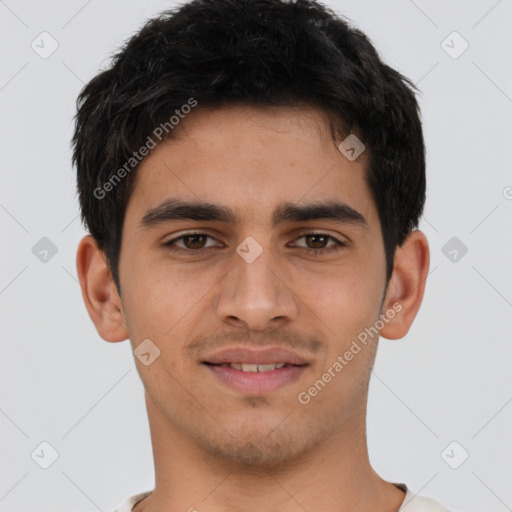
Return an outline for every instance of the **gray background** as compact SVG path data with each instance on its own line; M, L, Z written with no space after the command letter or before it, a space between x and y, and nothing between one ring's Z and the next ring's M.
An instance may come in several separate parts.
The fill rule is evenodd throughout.
M389 481L406 482L413 491L438 499L454 511L512 511L512 388L510 339L512 311L512 176L510 164L512 98L512 0L434 1L419 0L333 1L326 2L366 32L385 60L419 85L428 155L428 201L421 227L431 241L432 261L423 306L408 336L393 342L382 338L370 388L368 424L370 459L376 471ZM0 219L1 230L0 273L1 343L0 372L0 511L110 511L130 495L153 488L154 479L150 441L142 390L128 341L116 344L101 341L86 312L76 278L75 251L84 231L79 222L69 144L77 94L108 56L150 16L173 5L170 1L48 0L44 2L0 0L0 92L1 156ZM38 35L45 30L59 45L45 60L31 46L33 40L39 52L51 50L52 39ZM39 465L51 462L50 448L40 445L44 440L58 452L58 459L46 470ZM466 450L470 457L455 470L462 460ZM469 48L458 56L466 40Z

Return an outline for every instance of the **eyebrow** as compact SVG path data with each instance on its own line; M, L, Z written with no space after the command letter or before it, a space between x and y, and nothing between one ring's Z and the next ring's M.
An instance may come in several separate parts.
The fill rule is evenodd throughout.
M169 198L156 207L149 210L145 213L139 224L139 228L148 228L175 220L215 221L235 225L237 221L237 217L233 210L226 206L207 202L185 201L178 198ZM286 222L300 222L318 220L329 220L341 223L358 225L365 228L370 228L363 215L345 203L333 200L303 204L285 202L276 207L272 216L273 227Z

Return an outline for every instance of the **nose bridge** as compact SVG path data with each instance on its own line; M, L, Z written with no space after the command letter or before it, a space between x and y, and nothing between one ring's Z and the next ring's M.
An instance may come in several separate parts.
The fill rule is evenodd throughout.
M267 295L270 299L275 293L275 271L272 270L273 263L272 250L268 246L264 249L253 237L248 237L236 248L237 256L234 258L237 277L237 282L236 291L239 296L256 292L257 295Z
M293 294L281 281L279 274L280 263L274 251L266 244L261 244L253 237L249 236L238 245L232 257L232 268L224 280L218 307L218 313L223 320L235 318L246 323L252 329L264 329L270 321L278 317L287 317L291 319L294 315L296 310Z

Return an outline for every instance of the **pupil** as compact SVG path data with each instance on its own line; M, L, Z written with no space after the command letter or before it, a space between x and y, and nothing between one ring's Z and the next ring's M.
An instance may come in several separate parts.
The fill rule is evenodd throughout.
M323 242L320 242L321 247L325 242L325 236L323 235L313 234L315 235L308 235L308 241L312 240L311 239L311 238L316 238L314 237L318 238L323 239ZM313 248L317 248L319 247L315 247ZM314 242L313 243L315 246Z
M204 241L204 235L189 235L184 239L188 242L192 241L192 243L187 243L186 242L186 246L190 248L195 249L201 248L202 244L200 240ZM319 235L315 234L313 235L307 235L307 241L313 243L314 248L322 247L325 243L325 235ZM315 244L315 238L317 241Z
M194 249L202 248L193 245L198 242L196 240L204 238L204 235L190 235L186 237L187 242L188 241L191 239L195 241L196 242L192 242L192 247L189 247L191 245L186 243L185 245L188 247ZM199 241L199 246L203 245L200 242Z

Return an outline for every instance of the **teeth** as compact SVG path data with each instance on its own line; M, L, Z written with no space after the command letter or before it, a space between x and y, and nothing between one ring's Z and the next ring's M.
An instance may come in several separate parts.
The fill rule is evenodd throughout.
M235 369L240 370L246 372L265 372L284 367L286 363L266 364L251 364L235 363L231 363L226 365Z

